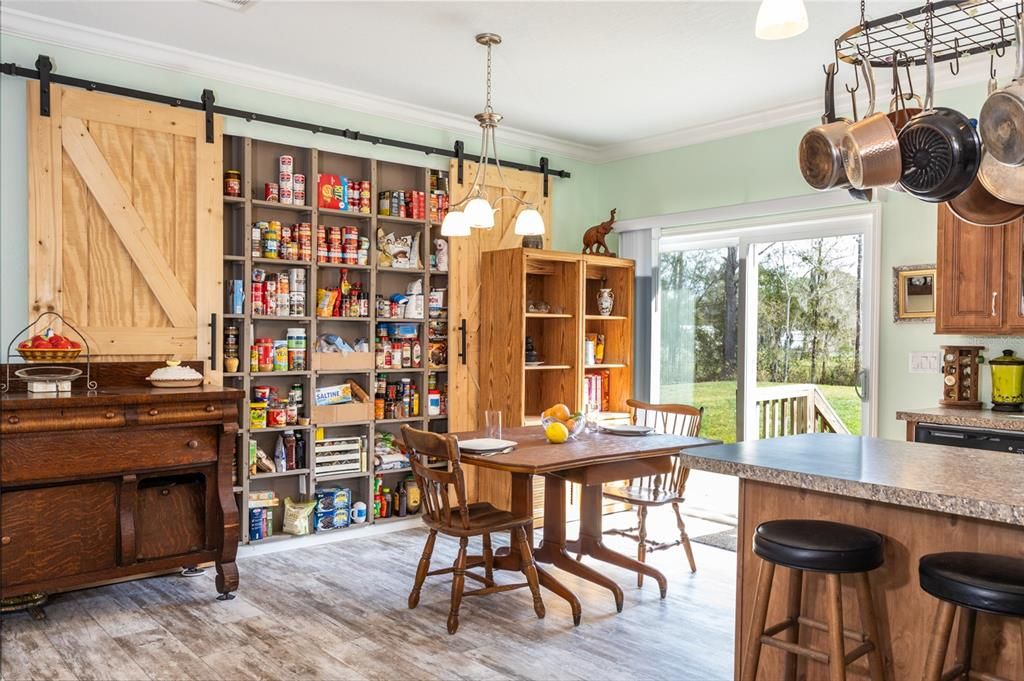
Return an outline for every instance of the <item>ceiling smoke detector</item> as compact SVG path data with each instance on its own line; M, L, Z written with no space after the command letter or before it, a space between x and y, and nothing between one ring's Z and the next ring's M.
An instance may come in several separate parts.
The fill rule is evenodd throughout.
M244 10L256 2L256 0L202 0L204 2L215 5L238 11Z

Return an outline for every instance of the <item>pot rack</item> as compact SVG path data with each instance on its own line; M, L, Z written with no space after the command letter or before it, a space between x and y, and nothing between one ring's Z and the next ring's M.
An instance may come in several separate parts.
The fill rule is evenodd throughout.
M11 63L0 63L0 74L40 80L40 115L49 117L49 85L53 83L205 112L206 119L206 142L213 143L213 114L244 119L248 122L260 122L353 140L456 159L458 163L457 179L459 184L463 184L463 167L465 159L465 147L461 140L456 141L451 149L426 145L378 136L356 130L329 126L223 106L215 104L215 95L212 89L204 89L198 101L54 73L53 61L47 55L38 55L34 70ZM501 164L506 167L543 174L543 195L548 197L548 177L554 176L564 179L572 177L569 171L549 168L549 158L541 156L538 166L502 160ZM497 159L488 159L491 165L497 165Z
M961 57L983 53L993 53L1001 58L1014 40L1014 25L1024 6L1016 0L938 0L912 9L868 21L864 15L864 2L861 2L861 22L835 39L835 61L857 65L865 58L872 67L925 65L926 44L931 37L935 63L952 61L950 68L954 75L959 74Z

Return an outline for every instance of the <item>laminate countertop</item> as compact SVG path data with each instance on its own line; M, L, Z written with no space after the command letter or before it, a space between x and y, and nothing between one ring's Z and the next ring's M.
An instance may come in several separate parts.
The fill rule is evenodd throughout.
M896 412L897 420L915 423L997 429L1024 432L1024 413L1000 412L987 409L930 408L924 409L902 410Z
M763 482L1014 525L1024 526L1024 455L838 434L805 434L793 436L684 450L680 454L689 467Z

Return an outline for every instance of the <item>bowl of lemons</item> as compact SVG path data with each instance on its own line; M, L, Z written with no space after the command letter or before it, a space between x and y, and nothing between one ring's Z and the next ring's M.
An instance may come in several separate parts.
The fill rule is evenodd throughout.
M565 404L559 403L544 411L541 416L541 425L549 442L556 444L560 444L577 437L585 428L585 420L580 412L573 413Z

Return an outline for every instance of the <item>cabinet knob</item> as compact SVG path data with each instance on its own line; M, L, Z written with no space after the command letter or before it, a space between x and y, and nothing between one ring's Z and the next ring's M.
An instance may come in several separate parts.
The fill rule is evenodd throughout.
M160 491L161 496L168 496L170 491L169 489L165 488Z
M187 445L189 448L196 449L200 446L199 445L198 441L193 439L187 442Z
M148 411L149 416L156 416L159 414L159 410L154 408L153 408Z
M10 544L11 542L11 537L7 536L3 536L0 540L0 545L4 545L5 546Z
M211 413L215 411L215 406L213 405L208 405L204 408L207 413Z
M109 420L110 419L114 419L116 415L114 411L109 411L105 413L105 418Z
M9 424L14 425L20 423L20 418L17 416L12 415L8 419Z

